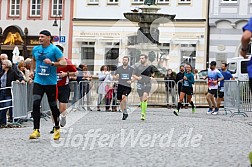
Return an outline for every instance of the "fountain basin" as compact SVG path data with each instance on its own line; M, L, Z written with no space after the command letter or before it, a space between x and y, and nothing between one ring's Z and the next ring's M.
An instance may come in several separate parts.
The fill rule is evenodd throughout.
M129 13L124 13L124 17L129 20L133 22L144 23L151 23L155 21L156 24L160 24L169 22L170 19L170 21L174 20L174 19L176 15L163 14L155 13L135 13L127 12Z

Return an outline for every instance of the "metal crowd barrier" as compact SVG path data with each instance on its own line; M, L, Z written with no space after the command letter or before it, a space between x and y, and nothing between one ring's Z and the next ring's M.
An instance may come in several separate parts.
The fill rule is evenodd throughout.
M107 109L115 109L119 110L119 103L116 95L117 91L116 87L117 81L97 81L93 80L91 81L80 81L79 83L76 81L71 81L69 84L71 92L68 106L70 109L81 110L90 110L88 109L96 110L99 105L103 111L107 106ZM252 96L249 90L248 82L234 81L225 81L225 110L238 110L232 114L242 114L246 116L245 112L250 111L252 106L250 102ZM173 81L153 80L151 84L152 86L148 101L148 105L159 106L176 105L179 97L177 84ZM13 108L14 119L28 118L28 114L32 111L32 106L33 102L32 97L32 92L33 84L28 84L24 85L15 83L13 83L13 102L14 110ZM193 96L193 100L196 106L208 106L206 99L206 94L208 91L207 81L203 80L196 80L193 86L194 92ZM136 81L132 85L132 91L128 97L128 106L139 106L140 102L137 90ZM47 114L50 110L47 99L45 94L41 103L41 112L45 117L49 116ZM166 88L165 84L174 84L175 86L168 89ZM111 89L110 93L109 95L107 91ZM108 96L110 100L106 102Z
M96 106L104 107L108 106L111 110L114 107L118 107L118 103L116 95L117 89L113 86L118 83L115 81L98 81L92 80L94 81L83 81L79 82L79 86L78 90L79 94L79 100L78 104L83 108L89 107L96 110ZM166 105L172 106L177 105L178 98L179 98L177 85L174 81L170 80L166 81L162 80L153 80L151 84L152 86L149 97L148 101L148 105L155 106L168 106ZM208 106L206 98L206 94L208 91L208 86L206 80L197 80L193 86L194 91L193 100L196 106ZM136 82L131 84L132 90L128 98L128 106L139 106L140 102L137 90ZM106 105L106 97L107 93L105 90L106 85L107 86L114 90L113 91L109 105ZM174 84L175 86L171 88L166 89L165 84ZM187 103L186 101L183 103Z
M81 110L80 106L79 108L80 100L79 102L80 96L79 85L77 81L70 81L69 83L70 91L70 95L69 99L68 108L70 108L70 110Z
M33 87L34 83L28 83L26 84L27 90L27 107L25 111L28 114L32 112L33 104L33 95L32 90L33 92ZM50 110L49 103L48 105L48 100L46 95L45 93L41 101L40 107L41 113L41 117L45 119L46 121L48 117L49 119L50 117L50 113L49 115ZM21 98L17 96L17 100L19 98Z
M12 113L12 125L16 125L20 126L21 119L25 119L27 116L27 99L25 98L23 99L19 98L15 98L15 96L18 96L27 97L27 89L26 84L21 84L15 81L14 80L11 84L11 87L0 88L0 90L5 90L10 89L11 91L11 99L7 100L4 100L0 101L0 103L3 103L11 101L11 104L12 105L1 108L0 107L0 111L5 109L9 109L9 115L11 111Z
M23 119L26 119L28 116L27 107L28 109L28 99L25 97L28 97L27 84L21 84L16 82L12 82L12 89L13 107L13 123L15 119L16 120L18 120L15 122L19 122Z
M224 103L225 110L228 110L232 112L231 118L232 117L235 115L244 115L242 116L247 117L249 116L245 113L247 112L251 112L252 110L252 103L251 105L252 95L249 86L249 81L225 81L224 84L224 94L225 98Z
M6 110L7 109L11 110L12 109L13 111L13 105L14 107L13 102L13 98L6 100L0 100L0 112L1 114L2 110ZM0 91L2 91L10 89L11 91L11 95L12 93L12 87L3 87L5 88L0 88ZM11 102L11 105L10 106L6 106L6 103L5 105L3 104L7 102ZM1 119L1 115L0 117Z
M195 82L193 86L193 100L195 105L198 106L208 106L207 100L206 99L206 95L208 92L208 84L206 80L195 80Z
M78 93L79 95L78 105L82 107L83 109L88 110L94 110L98 109L95 107L100 107L110 109L116 109L118 106L116 94L117 88L117 82L115 81L81 81L79 82L79 86Z
M13 123L15 120L15 123L20 123L24 121L31 120L30 118L32 110L33 104L33 98L32 93L33 87L33 83L29 84L30 83L22 84L16 82L12 82L12 89L13 109ZM40 109L41 107L41 118L44 118L46 121L48 117L49 119L50 117L50 113L49 115L50 109L46 95L45 93L42 99Z

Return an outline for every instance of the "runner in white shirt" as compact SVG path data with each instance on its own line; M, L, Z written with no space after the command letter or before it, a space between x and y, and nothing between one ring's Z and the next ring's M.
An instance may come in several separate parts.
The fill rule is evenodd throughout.
M210 68L208 70L208 75L203 79L207 79L208 77L208 93L206 97L207 101L209 105L209 111L208 109L207 114L209 114L213 113L213 108L211 107L214 107L214 112L218 110L216 103L215 98L217 98L218 86L218 82L224 79L223 75L221 73L217 68L216 70L216 62L214 61L213 60L210 64Z

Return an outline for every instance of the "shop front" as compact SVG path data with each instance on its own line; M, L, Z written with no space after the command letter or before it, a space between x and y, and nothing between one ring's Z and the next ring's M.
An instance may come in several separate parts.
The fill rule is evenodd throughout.
M29 36L28 28L24 28L24 30L22 30L19 26L15 25L12 25L3 30L0 28L0 53L4 53L8 55L9 60L12 60L13 52L13 51L16 45L18 47L20 54L20 56L23 56L24 58L25 59L32 56L32 51L33 47L39 44L39 37L37 36Z

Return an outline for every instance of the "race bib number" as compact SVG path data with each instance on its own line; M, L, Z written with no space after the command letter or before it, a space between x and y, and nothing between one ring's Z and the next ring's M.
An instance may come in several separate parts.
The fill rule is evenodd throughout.
M209 78L208 83L209 81L209 86L215 86L214 81L216 80Z
M144 88L144 85L142 84L137 83L137 89L140 90Z
M42 76L46 76L50 75L50 69L49 65L40 65L38 68L38 74Z
M184 86L189 86L189 82L186 80L184 80Z
M129 74L121 74L121 79L125 80L129 80L130 78L129 79Z
M57 82L62 80L62 78L60 78L60 74L58 72L57 77Z

